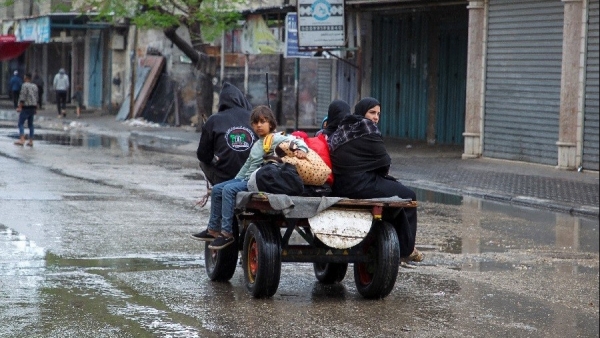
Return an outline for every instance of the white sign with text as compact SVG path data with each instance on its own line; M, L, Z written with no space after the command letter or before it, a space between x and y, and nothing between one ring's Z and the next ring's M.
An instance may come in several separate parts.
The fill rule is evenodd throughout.
M298 0L298 31L299 47L345 46L344 0Z

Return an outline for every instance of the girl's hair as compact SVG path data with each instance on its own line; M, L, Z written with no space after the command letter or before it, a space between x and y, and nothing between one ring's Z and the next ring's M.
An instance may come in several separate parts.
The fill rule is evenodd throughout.
M271 109L267 106L263 105L259 105L253 109L250 119L251 124L255 124L259 122L259 120L263 119L269 122L270 128L270 132L274 132L277 127L277 124L275 116Z

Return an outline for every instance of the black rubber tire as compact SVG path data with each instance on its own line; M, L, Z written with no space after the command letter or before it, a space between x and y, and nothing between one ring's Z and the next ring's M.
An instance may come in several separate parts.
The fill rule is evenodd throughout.
M265 222L250 223L245 233L242 254L242 265L244 273L246 288L251 295L256 298L267 298L273 296L276 292L279 284L281 272L281 235L278 227Z
M355 283L357 290L363 297L371 299L382 298L386 297L393 290L397 277L400 260L400 247L396 231L391 224L384 222L378 222L372 226L371 232L363 242L362 245L363 252L367 253L371 259L367 263L354 263L354 273Z
M318 281L324 284L328 284L339 283L344 279L347 272L348 263L318 263L314 262L313 265L315 275Z
M234 243L220 250L208 249L210 242L206 242L204 256L205 254L205 266L206 272L210 280L222 282L229 281L233 276L237 267L239 247L238 242L239 244L237 220L234 220L233 229L235 241Z

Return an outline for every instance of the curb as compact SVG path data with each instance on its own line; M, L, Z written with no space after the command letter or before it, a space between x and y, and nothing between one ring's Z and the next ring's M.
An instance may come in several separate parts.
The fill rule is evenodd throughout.
M433 184L420 181L406 181L402 183L409 187L430 190L436 192L460 196L470 196L484 200L495 201L524 206L533 207L539 209L544 209L553 211L557 211L574 215L591 216L600 217L600 208L592 206L575 206L550 200L526 196L516 196L490 191L486 191L468 188L464 189L455 188L440 184Z

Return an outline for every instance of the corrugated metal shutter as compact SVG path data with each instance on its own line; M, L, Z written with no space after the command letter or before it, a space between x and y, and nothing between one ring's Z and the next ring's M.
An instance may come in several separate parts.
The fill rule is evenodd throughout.
M564 4L561 0L490 0L485 101L483 156L553 165L557 164L557 146L559 121Z
M373 22L373 63L371 78L372 96L378 99L382 106L382 116L378 126L384 136L410 139L425 140L428 120L427 100L428 94L427 72L428 54L428 17L422 13L416 13L397 17L374 17Z
M441 144L463 144L462 134L465 129L466 80L467 56L467 22L456 24L444 24L440 27L439 42L439 58L438 75L439 73L436 112L436 143Z
M588 33L586 71L585 105L584 112L583 158L582 163L584 169L599 170L599 80L599 0L589 0Z
M103 37L100 31L94 30L90 32L90 40L89 45L90 51L88 68L89 66L88 87L88 105L91 107L102 107L102 92L103 86L102 82L103 68L103 51L102 47L103 45L102 41Z
M327 114L329 105L331 102L331 87L332 65L332 60L318 60L317 82L317 86L318 90L317 97L317 106L315 126L320 126L323 119Z
M357 93L357 83L356 85L357 78L356 74L357 70L351 65L345 62L339 61L337 63L337 97L352 106L355 101ZM355 63L354 59L348 61Z

